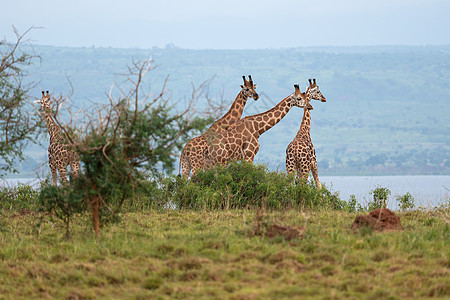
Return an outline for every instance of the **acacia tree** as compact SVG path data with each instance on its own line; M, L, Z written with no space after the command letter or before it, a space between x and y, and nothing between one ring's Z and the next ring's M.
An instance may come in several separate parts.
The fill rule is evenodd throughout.
M13 27L16 38L16 43L9 43L5 40L0 41L0 126L0 176L8 172L17 172L15 163L23 159L23 151L28 142L31 142L34 134L40 127L39 119L34 114L29 112L34 108L29 103L28 86L24 85L23 81L25 74L23 70L24 67L31 64L33 59L38 57L21 51L21 45L28 42L23 38L32 28L28 30L23 34L19 34L17 30Z
M79 152L82 168L80 176L70 181L72 191L58 198L70 205L71 197L79 205L80 193L90 206L95 234L99 236L100 228L115 218L125 200L131 197L138 182L149 174L156 176L162 172L171 172L178 154L187 139L196 131L202 131L223 108L223 105L212 102L207 93L210 81L206 81L197 88L193 87L191 98L187 100L183 109L179 110L167 96L166 89L167 77L160 92L154 95L144 88L144 77L152 68L152 60L134 61L125 76L129 88L118 87L110 92L108 96L109 103L95 107L86 112L82 122L74 123L60 124L57 115L55 118L67 136L68 142ZM209 101L202 112L197 112L196 105L200 98Z

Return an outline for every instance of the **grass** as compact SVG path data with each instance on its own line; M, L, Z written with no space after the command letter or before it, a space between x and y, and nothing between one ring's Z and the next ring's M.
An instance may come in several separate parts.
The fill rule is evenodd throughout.
M77 216L72 227L72 239L64 239L62 224L52 222L47 217L39 227L39 216L31 212L20 213L11 211L2 213L0 220L0 298L9 299L50 298L83 299L169 299L288 299L292 298L313 299L375 299L450 298L450 234L448 209L425 211L418 210L398 213L405 231L378 233L367 230L353 232L350 227L357 213L339 212L331 210L305 211L291 210L264 212L265 222L293 226L307 226L304 238L287 241L282 237L269 238L254 234L256 213L251 210L180 211L166 210L149 210L124 214L121 222L104 228L99 239L94 239L88 214Z

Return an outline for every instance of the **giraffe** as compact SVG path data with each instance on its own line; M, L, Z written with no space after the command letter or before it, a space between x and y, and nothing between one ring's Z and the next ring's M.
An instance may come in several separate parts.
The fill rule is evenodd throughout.
M255 90L258 84L254 84L251 75L249 75L249 81L246 80L245 76L242 76L245 85L240 85L241 89L228 112L218 120L212 124L210 128L205 133L190 140L185 146L180 157L180 163L181 167L179 168L184 177L188 177L192 171L193 175L204 167L205 152L207 148L208 143L214 135L225 130L238 121L242 115L244 107L249 97L254 99L255 101L259 99L259 96Z
M304 112L300 128L295 137L288 146L286 150L286 169L288 173L293 173L297 172L297 177L307 179L307 178L311 170L315 180L317 188L321 190L321 184L318 177L318 171L315 150L310 138L311 116L310 111L314 108L309 104L311 99L319 100L323 102L327 101L320 91L315 79L314 78L312 83L310 78L309 81L310 84L306 92L306 99L308 106L304 108Z
M64 184L68 182L66 173L68 164L70 166L72 175L78 176L80 165L78 154L69 148L64 139L61 130L57 125L51 116L52 112L50 104L50 96L48 90L46 94L42 90L42 99L33 102L40 104L42 109L49 133L50 137L50 141L48 149L49 164L52 176L53 185L57 186L57 170Z
M301 92L298 85L294 85L295 90L293 94L285 98L274 107L266 112L246 117L239 121L228 130L218 134L208 145L207 158L207 167L209 168L214 165L219 164L225 165L233 160L244 160L253 162L255 156L259 150L259 146L258 138L265 132L274 126L288 113L291 108L295 106L303 108L306 106L306 98L305 94Z

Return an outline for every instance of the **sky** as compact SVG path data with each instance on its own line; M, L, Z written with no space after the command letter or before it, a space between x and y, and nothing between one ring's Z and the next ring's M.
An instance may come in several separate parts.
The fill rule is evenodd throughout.
M450 44L450 0L307 0L229 0L225 1L203 0L140 0L83 0L71 1L49 0L1 0L0 39L14 41L13 25L21 34L31 27L37 27L27 34L27 38L34 44L60 46L82 47L147 48L158 47L162 48L168 45L191 49L252 49L285 48L308 46L360 46L383 45L437 45Z

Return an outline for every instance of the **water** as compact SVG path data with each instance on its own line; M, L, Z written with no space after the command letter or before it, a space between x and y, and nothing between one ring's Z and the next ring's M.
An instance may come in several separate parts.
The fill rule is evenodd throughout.
M22 184L26 184L36 188L37 187L39 186L40 180L37 178L15 178L13 179L0 179L0 187L11 187L15 186L20 183Z
M388 207L391 209L398 209L398 204L395 200L395 196L402 196L408 192L413 196L416 207L420 206L431 208L450 201L450 176L328 176L324 177L320 177L320 181L325 184L327 188L334 192L338 192L342 200L349 200L351 194L355 195L358 202L363 205L373 199L369 192L378 187L388 188L391 192ZM28 184L37 188L40 181L36 178L22 178L20 179L12 179L0 180L0 186L14 186L19 183Z
M449 201L450 189L450 176L425 176L420 175L416 176L334 176L320 177L320 181L326 185L332 191L338 191L342 200L348 200L352 194L356 196L358 203L363 204L373 200L373 196L368 193L378 187L388 188L391 192L388 207L392 209L398 209L398 204L395 200L396 196L400 196L404 195L408 192L413 196L416 207L421 206L428 208L434 207Z

